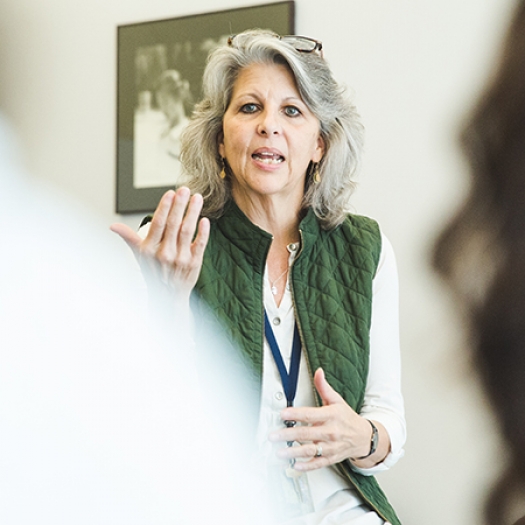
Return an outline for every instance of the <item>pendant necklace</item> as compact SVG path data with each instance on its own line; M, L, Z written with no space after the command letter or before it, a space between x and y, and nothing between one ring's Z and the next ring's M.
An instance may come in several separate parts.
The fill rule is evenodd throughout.
M271 291L273 295L277 295L278 291L276 285L276 284L282 277L288 273L289 269L289 267L287 267L287 269L276 279L272 282L270 282L271 286Z
M273 284L270 280L271 290L271 291L273 295L277 295L278 291L276 285L277 282L288 273L290 266L288 265L286 269L278 278L273 281ZM289 253L293 253L297 251L299 244L298 242L294 242L287 245L287 249Z

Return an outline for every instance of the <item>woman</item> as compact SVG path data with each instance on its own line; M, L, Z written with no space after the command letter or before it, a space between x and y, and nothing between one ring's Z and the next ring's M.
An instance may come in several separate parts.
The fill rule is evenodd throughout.
M502 437L507 446L506 454L508 461L486 504L486 523L490 525L505 525L514 523L525 524L523 502L525 498L525 326L523 319L525 306L525 2L520 0L517 4L495 75L477 104L462 132L461 143L470 165L472 178L470 193L463 206L437 240L434 255L434 266L450 285L465 312L471 335L473 356L500 427Z
M301 37L282 37L259 30L238 34L211 55L204 76L204 96L183 136L182 157L190 185L167 193L161 200L144 239L122 224L112 227L131 246L152 284L162 281L182 305L188 303L192 293L201 298L215 313L248 360L260 386L261 405L256 439L274 492L279 520L291 523L399 524L398 518L372 475L393 465L402 454L405 437L404 409L401 395L397 316L397 279L393 250L373 220L348 214L348 202L360 153L362 129L357 116L323 59L319 42Z

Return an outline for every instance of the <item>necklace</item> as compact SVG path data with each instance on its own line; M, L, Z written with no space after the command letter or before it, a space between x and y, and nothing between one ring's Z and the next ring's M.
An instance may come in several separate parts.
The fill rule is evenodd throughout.
M278 291L276 285L276 284L282 277L288 273L289 268L287 266L287 268L278 278L273 281L273 284L270 280L271 287L271 291L273 295L277 295Z
M288 273L290 267L288 264L288 266L284 272L276 279L272 283L270 280L271 290L271 291L273 295L277 295L278 291L276 285L277 282L284 276ZM290 254L294 253L298 250L299 246L299 242L294 242L296 243L291 243L287 245L287 250L288 250Z

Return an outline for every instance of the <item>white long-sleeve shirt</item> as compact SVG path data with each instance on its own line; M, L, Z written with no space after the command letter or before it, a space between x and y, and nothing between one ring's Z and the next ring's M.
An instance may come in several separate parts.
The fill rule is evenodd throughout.
M388 469L403 456L406 433L403 398L401 392L401 372L398 319L398 281L395 257L391 244L382 234L382 250L376 274L373 280L373 290L370 341L370 365L363 406L359 415L383 424L391 439L391 451L381 463L369 469L354 469L364 475L372 475ZM287 405L280 377L268 344L266 340L264 345L262 397L258 433L258 445L262 455L270 463L275 462L275 446L267 440L269 433L284 426L279 414ZM308 520L309 524L320 524L326 518L327 507L337 494L337 515L344 507L344 513L361 506L363 502L354 490L348 489L348 484L334 468L323 468L307 473L314 508L319 514L319 519ZM291 293L288 283L280 305L277 308L266 270L264 290L264 305L285 364L289 368L295 319ZM302 352L295 406L315 406L314 393L305 358ZM333 523L347 523L349 518L332 516ZM292 252L290 256L290 264L296 254Z

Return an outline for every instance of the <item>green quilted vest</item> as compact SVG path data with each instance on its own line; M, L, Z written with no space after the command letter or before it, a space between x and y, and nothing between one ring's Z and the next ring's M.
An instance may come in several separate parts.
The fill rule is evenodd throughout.
M363 403L369 363L369 337L371 318L372 281L376 271L381 249L381 239L377 222L364 217L349 215L341 226L329 231L324 231L310 209L300 224L301 249L291 269L291 284L296 316L311 376L318 367L322 367L330 384L358 413ZM264 328L263 313L263 279L267 255L273 236L252 224L234 203L230 201L221 218L212 222L210 236L200 276L195 290L220 322L227 337L238 346L249 364L259 391L262 377ZM348 461L338 464L339 469L365 500L384 519L395 525L401 524L374 477L361 475L352 470Z

